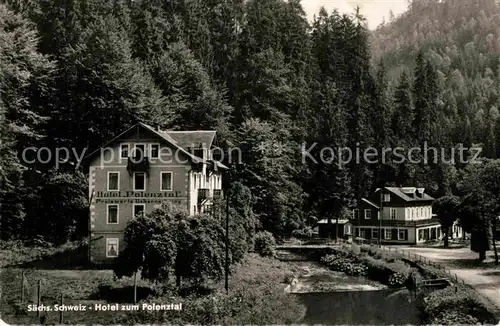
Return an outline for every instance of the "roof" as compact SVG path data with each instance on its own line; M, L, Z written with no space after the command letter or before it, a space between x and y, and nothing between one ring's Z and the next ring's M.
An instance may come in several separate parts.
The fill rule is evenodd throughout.
M189 143L190 135L193 135L191 143L196 143L197 140L201 140L203 139L210 142L205 143L209 146L211 145L215 136L216 131L164 131L158 130L146 124L139 122L118 135L88 155L85 159L88 159L100 152L100 149L109 145L130 131L137 127L142 127L148 130L162 139L177 150L178 150L190 158L193 163L204 163L211 164L213 163L196 156L187 151L187 147L182 146L178 139L182 141L184 145ZM228 169L225 165L218 161L214 161L213 164L217 165L217 167L224 169ZM176 139L172 137L172 133L175 135Z
M194 131L160 131L167 135L176 141L177 145L185 149L192 147L197 147L210 148L214 140L216 135L216 131L206 130L198 130Z
M339 225L341 224L345 224L351 222L347 219L339 219ZM323 219L319 221L318 220L317 224L328 224L328 219ZM332 219L330 220L331 224L336 224L336 219Z
M431 201L435 200L434 198L428 195L424 192L424 188L404 187L385 187L385 189L402 199L408 202L409 202ZM422 192L422 197L410 197L409 193ZM375 192L381 191L379 187Z

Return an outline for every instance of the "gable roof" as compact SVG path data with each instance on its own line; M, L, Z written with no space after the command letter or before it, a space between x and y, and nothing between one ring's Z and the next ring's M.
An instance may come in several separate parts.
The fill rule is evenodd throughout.
M436 200L435 199L424 192L422 197L412 197L407 194L402 190L407 188L393 187L385 187L386 190L397 196L405 201L410 202L432 201ZM378 189L376 189L375 193L381 190L380 189L379 187Z
M361 200L370 205L376 208L377 209L379 209L379 206L365 198L362 198Z
M187 147L182 146L178 141L171 136L171 133L177 134L181 134L180 140L187 144L189 143L189 135L194 135L193 140L201 140L199 139L210 140L211 145L215 135L216 131L196 131L192 132L188 131L181 131L177 132L163 131L158 130L146 124L139 122L104 144L97 149L86 156L85 160L88 160L100 152L101 148L108 146L115 141L132 130L137 127L141 127L146 129L165 141L170 145L184 154L190 159L192 163L201 163L214 164L223 169L229 169L220 162L210 162L194 155L187 151Z
M194 131L160 131L176 141L177 145L185 149L192 147L197 147L210 148L214 140L216 135L216 131L206 130L198 130Z

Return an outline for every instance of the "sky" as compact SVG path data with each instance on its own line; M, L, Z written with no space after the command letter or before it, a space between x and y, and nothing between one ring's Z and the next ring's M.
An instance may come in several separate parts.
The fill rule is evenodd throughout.
M330 12L337 8L342 13L350 13L354 12L354 8L358 5L360 6L362 15L366 18L370 29L375 29L383 20L385 15L385 20L389 21L389 11L392 10L395 16L399 15L405 11L407 7L407 0L302 0L302 5L307 14L309 19L312 20L314 15L318 13L321 6L324 6L327 11Z

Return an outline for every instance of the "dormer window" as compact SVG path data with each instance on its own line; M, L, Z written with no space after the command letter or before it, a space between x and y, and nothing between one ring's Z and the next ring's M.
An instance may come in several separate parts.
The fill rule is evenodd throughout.
M140 159L145 157L146 152L146 148L145 144L136 144L134 150L134 158L138 158Z
M150 157L154 159L160 158L159 157L159 144L151 144L150 149Z
M129 144L121 144L120 154L121 156L119 157L124 158L128 158L129 154Z

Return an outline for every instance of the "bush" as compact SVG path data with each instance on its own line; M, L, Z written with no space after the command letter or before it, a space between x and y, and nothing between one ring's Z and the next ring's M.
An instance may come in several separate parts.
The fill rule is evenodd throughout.
M366 276L371 279L382 283L392 287L400 287L406 285L411 275L412 268L402 261L396 260L388 254L376 249L363 251L368 255L365 256L355 255L347 249L345 250L338 250L332 254L326 255L321 258L320 262L333 270L342 272L352 276Z
M313 231L310 227L306 227L302 229L295 230L292 232L292 236L299 239L309 239L313 237Z
M496 323L497 321L493 312L494 307L489 307L476 291L464 285L460 285L450 286L441 290L434 291L424 299L423 311L428 322L442 324L467 324L480 322L485 323Z
M329 255L325 256L321 259L321 263L333 270L341 272L351 276L366 276L368 269L365 265L352 260L352 259L338 255L332 254L334 255Z
M259 255L264 256L273 256L274 254L274 247L276 243L275 239L271 233L266 231L262 231L264 232L258 232L255 237L254 245L254 249Z
M395 273L391 275L388 280L388 285L392 287L400 287L405 286L406 283L408 279L408 277L402 274L398 273Z

